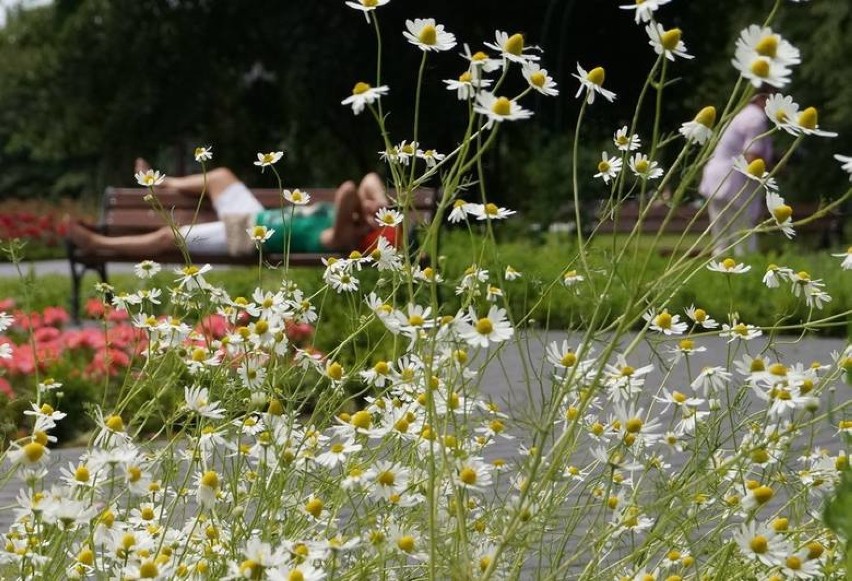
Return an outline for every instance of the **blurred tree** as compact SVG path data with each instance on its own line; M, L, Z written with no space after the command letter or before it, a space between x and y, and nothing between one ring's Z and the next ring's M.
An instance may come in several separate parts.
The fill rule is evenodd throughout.
M252 184L272 183L252 166L255 151L285 148L284 180L293 185L330 184L376 167L381 143L369 114L356 117L340 103L357 81L375 79L376 45L371 25L341 2L304 2L209 0L56 0L51 6L12 13L6 28L0 30L0 195L91 194L96 197L104 184L130 184L133 158L141 154L169 173L194 169L190 151L197 145L213 145L215 164L229 165ZM579 102L574 97L576 64L607 67L607 86L619 94L616 103L592 108L583 131L583 184L615 129L632 119L632 107L654 58L643 27L618 6L622 1L527 0L522 9L506 0L430 0L428 6L393 1L379 11L383 45L383 81L391 86L386 109L395 140L411 139L413 93L420 54L401 37L406 18L434 17L459 37L458 50L428 57L420 139L424 146L446 151L455 146L464 110L440 80L458 77L466 64L457 56L466 41L475 50L494 37L494 29L524 32L528 43L544 47L543 64L558 81L561 93L557 99L530 98L525 105L535 110L534 131L527 124L506 127L487 165L489 190L496 200L547 221L570 193L570 142ZM760 22L772 0L678 3L664 6L658 17L669 26L680 26L695 64L675 63L670 69L674 82L666 88L663 131L673 131L705 103L723 104L735 80L730 63L735 39L746 22ZM849 3L844 0L827 0L805 4L785 2L776 27L802 49L804 59L791 92L803 103L822 103L824 126L852 131L852 101L843 92L852 66L844 56L852 53ZM837 142L809 140L801 175L825 192L838 191L844 178L827 151L842 151ZM647 136L651 103L645 102L640 130ZM597 184L583 185L583 196L603 195ZM519 74L507 79L509 91L524 86Z

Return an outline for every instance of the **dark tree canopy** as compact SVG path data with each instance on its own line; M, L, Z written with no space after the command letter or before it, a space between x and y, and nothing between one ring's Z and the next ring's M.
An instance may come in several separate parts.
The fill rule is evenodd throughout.
M130 183L133 158L144 155L169 172L192 170L191 151L195 145L213 145L216 165L227 164L252 183L269 183L251 165L255 151L286 149L285 177L293 185L329 184L376 167L381 141L367 113L357 117L339 103L359 80L375 79L376 47L372 26L340 1L305 2L210 0L57 0L52 6L12 13L6 28L0 30L0 196L95 195L107 183ZM379 11L383 44L383 81L392 87L386 103L395 140L411 139L413 96L420 53L402 38L405 18L434 17L459 37L459 50L429 57L423 99L421 143L443 151L454 147L464 111L440 80L457 77L465 65L459 54L465 41L475 50L493 39L495 29L524 33L528 43L544 48L543 64L558 82L562 93L555 99L536 98L526 103L537 112L532 122L505 130L488 166L491 191L518 207L561 198L569 170L568 151L578 108L572 76L577 62L607 68L607 86L620 95L615 104L596 107L584 132L584 159L592 164L614 129L632 117L632 108L654 56L644 31L619 7L625 0L528 0L522 4L500 0L434 0L416 5L396 0ZM730 63L735 35L748 23L761 21L773 2L675 0L659 12L662 23L681 27L694 63L673 65L673 76L682 76L666 90L664 127L670 132L704 104L723 102L735 79ZM825 0L808 4L785 3L775 27L802 49L804 62L790 91L802 103L820 107L822 125L852 135L852 101L845 90L852 75L851 7L845 0ZM809 143L803 154L819 161L798 164L793 180L819 187L821 196L841 188L844 176L834 168L829 152L849 152L849 137L837 141Z

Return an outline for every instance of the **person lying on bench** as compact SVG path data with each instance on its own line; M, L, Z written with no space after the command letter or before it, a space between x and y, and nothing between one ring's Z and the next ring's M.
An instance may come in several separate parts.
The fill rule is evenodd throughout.
M291 253L313 253L346 252L356 249L366 251L383 235L391 244L396 244L396 230L377 223L375 213L390 204L381 180L376 173L367 174L358 185L351 181L343 182L336 191L334 203L322 203L282 208L266 209L230 169L222 167L208 172L180 177L166 177L160 186L199 196L204 192L209 196L219 221L179 226L178 233L182 236L191 255L247 255L256 251L255 242L248 233L255 226L266 226L274 234L263 243L264 252L283 253L288 239ZM96 233L79 222L71 222L68 227L68 236L79 248L89 251L109 251L123 255L156 254L176 249L175 231L168 225L149 233L121 236L107 236ZM136 171L147 171L150 167L145 160L137 159Z

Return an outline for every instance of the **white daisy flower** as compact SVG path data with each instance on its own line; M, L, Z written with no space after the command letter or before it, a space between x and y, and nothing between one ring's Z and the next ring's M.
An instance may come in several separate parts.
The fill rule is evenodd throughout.
M514 330L511 324L506 318L505 310L492 305L486 316L479 318L471 306L469 315L474 324L464 322L460 324L459 336L470 345L486 348L492 343L499 343L507 340L512 337Z
M784 554L789 551L789 545L783 537L766 524L759 525L752 520L742 524L738 530L734 533L733 538L742 554L748 559L760 561L764 565L772 567L779 564Z
M580 87L575 97L579 97L585 90L587 103L593 104L596 92L600 94L606 99L611 102L615 99L616 95L612 92L602 88L605 78L605 71L603 67L597 67L588 72L581 67L577 62L577 74L571 74L580 81Z
M657 179L662 176L664 172L662 168L661 169L656 161L650 161L646 155L636 152L629 161L629 167L636 177L647 180L653 179Z
M716 111L715 107L709 106L703 108L692 121L687 122L682 125L679 131L688 141L702 145L712 136L713 127L716 120Z
M694 391L702 391L705 398L710 394L724 390L727 383L733 375L727 371L722 367L717 366L703 367L703 369L690 385Z
M785 267L780 267L774 264L770 264L767 269L762 281L768 288L775 288L779 287L781 282L792 281L793 273L792 269Z
M728 343L732 342L739 339L745 341L753 339L762 335L762 330L752 325L748 325L741 322L737 322L735 318L730 325L726 324L723 324L719 336L725 338L729 338Z
M452 49L456 44L455 36L451 33L445 31L443 25L436 24L433 18L424 19L406 20L406 25L407 31L403 33L407 40L425 52L432 51L444 51Z
M346 1L345 4L352 8L363 12L368 24L370 21L370 12L381 6L388 4L391 0L358 0L357 2L353 1Z
M785 67L801 64L800 51L770 28L753 24L742 31L736 45L737 51L746 51L758 56L770 59L776 63Z
M138 171L135 175L138 184L144 187L153 187L162 184L166 176L158 171L151 169L144 171Z
M728 257L720 261L710 261L707 268L712 271L730 274L742 274L750 270L751 266L736 262L733 258Z
M195 148L194 153L194 158L196 162L209 161L212 157L212 146L200 146Z
M481 221L486 220L491 220L504 219L516 212L513 210L509 210L503 207L499 207L492 203L485 204L470 204L466 212Z
M491 58L485 51L479 51L471 53L469 46L465 43L464 52L460 54L470 63L470 70L478 76L481 76L481 73L489 73L501 69L503 65L503 59Z
M782 88L790 82L791 69L767 57L758 55L752 51L740 48L736 52L732 64L740 73L742 77L748 80L754 87L758 88L765 84L778 88Z
M701 308L697 308L693 305L685 309L687 316L698 325L706 329L713 329L718 327L719 325L713 318L709 317L705 310Z
M377 223L383 226L393 227L402 223L403 219L403 214L396 209L382 208L375 213L375 219Z
M850 181L852 181L852 156L846 156L835 154L834 158L842 164L842 169L850 174Z
M191 388L187 386L185 389L185 408L204 417L212 419L223 419L225 411L219 407L219 402L209 402L209 389L196 386Z
M676 57L687 59L695 58L686 52L685 43L681 40L682 32L679 28L675 28L667 30L659 23L652 23L646 26L646 32L650 38L649 43L654 49L655 53L664 55L669 60L674 61Z
M733 160L733 169L734 169L748 178L758 183L769 191L773 191L777 190L777 185L774 178L769 177L769 173L766 170L766 162L761 158L756 158L749 163L742 154Z
M625 125L614 134L613 141L617 149L621 151L633 151L638 149L641 145L641 141L638 135L634 134L632 135L628 135L628 127Z
M311 197L307 192L304 192L298 189L291 190L283 190L282 195L285 200L295 205L305 205L310 203Z
M447 156L444 154L439 153L433 149L423 150L418 149L416 153L417 158L424 160L428 168L434 167Z
M792 225L792 217L793 211L791 207L785 204L785 200L777 192L767 191L765 199L768 210L776 222L778 226L787 238L793 238L795 235L795 231Z
M474 107L474 111L488 117L488 127L495 122L510 121L528 118L532 116L532 112L521 107L517 102L506 97L498 97L492 93L488 92L483 92L477 95L477 106Z
M603 179L604 183L608 184L610 180L615 178L621 170L623 162L621 158L614 157L610 158L605 150L601 155L601 161L599 162L597 168L599 172L592 177Z
M466 220L469 211L474 204L468 203L460 199L455 199L452 209L448 216L448 221L451 223L457 223Z
M552 77L548 75L548 71L542 68L536 63L525 63L522 68L522 74L529 84L532 89L545 95L552 96L556 96L560 93L556 88L556 84Z
M161 265L155 261L149 260L144 260L134 265L134 274L141 279L149 279L151 278L161 271Z
M679 335L685 332L688 328L688 324L680 321L680 315L671 315L666 309L661 312L657 313L650 311L644 314L643 318L650 323L649 329L660 332L666 335Z
M271 238L275 230L262 225L256 225L246 230L247 235L257 244L261 244Z
M505 270L504 275L504 279L508 281L513 281L521 277L522 273L517 270L510 265L508 265ZM849 260L852 264L852 247L850 247ZM852 265L849 266L852 268Z
M447 85L447 90L456 91L458 99L464 101L468 100L474 97L479 90L486 88L491 85L491 81L486 79L479 79L472 71L468 70L461 74L457 80L446 80L442 81Z
M838 133L822 130L820 129L818 123L818 110L814 107L808 107L800 112L796 118L795 123L791 123L791 127L795 133L800 133L822 137L837 137Z
M532 61L540 60L538 56L529 54L525 54L525 51L532 50L541 50L535 46L525 46L524 38L519 32L510 36L508 33L501 31L495 31L495 43L483 43L488 47L500 52L503 57L511 61L523 64Z
M843 258L841 264L841 268L845 270L852 270L852 245L847 249L846 253L832 254L832 256L836 257Z
M794 127L797 118L799 114L799 106L794 102L792 97L776 93L767 97L764 109L769 120L777 127L796 136L797 132Z
M640 0L630 4L618 6L620 8L626 10L635 10L635 21L637 24L641 22L649 22L652 18L655 11L659 9L659 7L670 2L672 0Z
M254 162L254 165L259 166L263 168L270 166L278 162L283 156L283 151L273 151L275 152L261 153L257 153L257 161Z
M351 105L355 115L360 114L364 109L366 105L370 105L376 101L382 96L387 94L389 90L388 86L371 87L368 83L362 82L357 82L352 91L352 95L341 101L341 105Z

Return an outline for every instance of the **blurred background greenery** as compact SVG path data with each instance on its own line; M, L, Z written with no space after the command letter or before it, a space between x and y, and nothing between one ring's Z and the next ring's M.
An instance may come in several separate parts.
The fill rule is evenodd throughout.
M215 164L232 166L251 186L271 185L269 174L263 176L251 165L256 152L283 148L287 153L282 170L289 185L330 185L377 167L381 143L372 119L340 105L356 81L375 79L376 47L373 31L361 13L345 7L343 1L217 0L57 0L42 7L10 9L0 35L0 197L97 200L106 185L131 184L133 159L140 154L171 175L196 169L190 153L196 145L213 145ZM440 80L459 77L466 64L458 55L466 41L476 51L499 30L524 33L528 44L540 45L545 50L542 63L558 82L562 93L555 99L529 97L526 105L536 112L534 121L506 128L486 162L490 196L544 225L560 218L558 210L570 196L570 148L579 101L574 98L576 63L607 68L606 86L618 94L617 102L593 107L583 134L580 176L589 176L615 129L628 122L644 79L655 57L643 28L634 23L632 13L617 7L632 0L527 0L522 4L501 0L432 0L425 2L394 1L378 11L384 43L383 82L391 86L386 108L394 140L410 139L414 88L420 53L402 37L405 18L434 17L461 41L454 52L429 56L421 138L422 146L448 152L459 137L464 110ZM852 100L848 97L852 72L852 4L847 0L823 0L810 3L785 2L773 26L801 49L803 60L788 91L801 104L818 106L821 126L841 133L839 140L809 139L780 179L784 195L794 200L829 198L841 192L847 179L830 154L852 152ZM673 131L705 104L724 105L736 77L730 63L737 33L748 23L761 22L773 4L771 0L680 1L665 5L657 15L667 27L679 26L694 62L677 62L668 69L677 80L665 92L664 130ZM604 195L602 184L583 188L585 197ZM792 141L781 137L779 148Z

